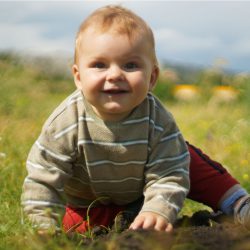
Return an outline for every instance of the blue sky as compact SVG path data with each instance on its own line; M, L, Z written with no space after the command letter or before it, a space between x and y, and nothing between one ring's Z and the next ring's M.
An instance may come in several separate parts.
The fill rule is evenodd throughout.
M217 59L222 58L226 67L240 72L245 71L250 71L250 1L153 1L91 1L0 1L0 50L11 49L22 53L41 54L47 54L55 57L58 55L66 55L73 57L74 38L79 26L83 19L95 9L106 4L120 4L131 9L141 16L152 28L154 32L156 41L157 54L160 61L165 61L209 67L213 65Z

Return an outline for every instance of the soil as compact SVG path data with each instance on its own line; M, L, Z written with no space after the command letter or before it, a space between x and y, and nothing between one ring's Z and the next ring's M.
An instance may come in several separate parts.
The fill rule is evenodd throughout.
M168 234L163 232L159 232L143 230L137 231L131 231L127 230L128 223L122 219L117 224L115 229L107 231L102 228L95 228L93 231L93 239L83 240L83 248L91 250L164 250L223 250L250 250L250 232L241 226L234 224L232 220L221 215L216 215L212 214L207 211L199 211L191 217L184 217L178 220L172 233Z

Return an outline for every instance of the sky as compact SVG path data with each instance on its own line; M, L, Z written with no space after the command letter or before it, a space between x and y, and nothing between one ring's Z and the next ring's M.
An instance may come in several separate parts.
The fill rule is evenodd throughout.
M193 66L210 67L215 65L239 72L250 72L250 1L207 1L205 0L195 1L102 1L83 1L0 1L0 51L11 50L25 54L48 55L59 58L62 54L73 58L74 44L75 36L81 22L93 11L97 8L109 4L119 4L132 10L142 17L151 27L155 35L157 56L160 62L170 62L176 64L185 64Z

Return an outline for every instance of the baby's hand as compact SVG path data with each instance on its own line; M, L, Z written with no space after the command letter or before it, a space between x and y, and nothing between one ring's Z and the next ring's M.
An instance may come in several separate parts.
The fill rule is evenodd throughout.
M151 212L141 212L134 220L130 226L129 229L135 230L140 229L150 229L158 231L172 232L173 228L172 224L167 221L164 217L158 214Z

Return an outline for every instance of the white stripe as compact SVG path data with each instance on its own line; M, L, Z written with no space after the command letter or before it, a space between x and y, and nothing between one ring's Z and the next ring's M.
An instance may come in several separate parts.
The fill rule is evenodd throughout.
M117 183L124 182L130 180L140 181L144 178L127 177L129 178L125 178L120 180L91 180L91 182L96 183L104 183L102 182L111 183Z
M110 193L113 194L117 194L132 193L138 193L138 191L129 191L125 190L127 191L120 191L120 192L118 191L99 191L100 192L96 191L94 192L98 194L104 193L105 195L105 192L107 193L108 192L110 195Z
M32 225L36 228L43 229L48 229L52 226L55 227L56 230L61 231L61 228L57 226L53 225L55 224L49 223L42 223L40 224L39 222L39 225L35 224L36 225Z
M95 121L91 118L86 117L80 116L82 117L78 117L78 122L74 124L73 124L66 128L61 131L54 136L55 139L57 139L64 135L65 134L69 132L78 126L79 122L82 121Z
M65 155L61 155L57 154L46 148L37 141L35 143L40 150L44 151L51 156L62 161L69 162L71 161L71 158Z
M170 167L167 167L161 171L157 174L150 173L149 172L150 176L154 176L154 178L158 179L167 177L170 173L172 175L174 173L181 173L189 176L189 174L190 174L188 170L184 169L182 165L183 165L183 162L182 162L178 164Z
M80 100L84 100L83 99L81 91L76 91L78 92L74 93L70 96L68 101L66 105L69 106L74 103Z
M188 193L188 189L178 186L169 184L163 184L155 183L150 186L150 187L154 188L165 189L170 189L184 192L186 194Z
M155 101L155 99L152 95L148 95L148 99L151 100L156 108L160 108L159 107Z
M155 124L154 120L150 119L150 123L153 124L153 125L155 129L160 131L164 131L164 130L161 126L155 125Z
M140 118L132 120L129 120L122 123L123 124L125 125L130 124L140 123L141 122L150 120L149 119L148 115L147 117Z
M133 161L121 162L117 162L106 160L102 160L100 161L88 162L87 165L90 166L94 166L106 164L116 165L119 166L132 164L136 164L141 165L139 164L144 164L147 162L145 161Z
M78 116L78 121L94 121L94 119L90 117L88 117L80 116L79 118Z
M39 229L47 229L51 227L53 225L49 223L42 223L38 225L35 225L35 227L39 227Z
M27 161L26 164L28 166L30 166L37 169L41 169L44 170L45 168L45 167L39 164L36 164L29 161Z
M60 132L55 135L54 138L57 139L64 135L65 134L78 126L78 123L76 123L64 129Z
M167 141L172 139L175 138L181 134L181 132L179 131L177 132L162 138L160 141L161 142Z
M24 183L34 183L36 182L28 177L27 176L24 180Z
M182 168L177 168L177 167L182 165L182 162L181 164L175 165L173 169L173 166L172 169L165 168L165 172L161 171L165 174L162 174L161 176L158 174L157 173L156 178L160 178L159 177L163 178L167 176L168 176L169 173L181 173L189 176L190 172ZM151 175L153 174L151 173L150 173Z
M80 179L80 178L74 177L69 178L77 181L85 185L89 185L89 182L85 182Z
M67 107L68 107L73 104L79 101L82 101L84 99L81 97L76 98L78 99L72 99L67 103Z
M180 211L180 207L175 204L171 203L167 200L161 195L157 195L156 198L157 199L162 201L167 204L167 205L173 207L178 213Z
M190 173L190 172L182 168L180 169L176 169L172 172L178 172L183 173L187 175L191 174Z
M30 177L26 177L24 180L24 183L32 183L35 184L33 183L37 184L41 184L39 182L33 181L35 180L28 178ZM59 192L64 192L64 188L54 188Z
M188 170L186 170L182 167L183 163L182 162L179 164L175 165L170 168L165 168L163 172L162 170L160 175L160 173L156 175L156 177L157 179L166 177L170 174L177 173L181 173L189 176L189 174L190 174ZM151 175L153 174L151 173L150 173Z
M46 167L39 164L34 163L30 161L28 161L26 162L27 166L28 166L38 169L52 171L50 170L58 171L64 174L68 174L66 172L61 169L60 169L56 167L50 167L52 166Z
M77 90L71 94L70 99L70 100L78 96L82 96L82 94L81 90Z
M153 96L151 95L149 95L147 96L149 100L154 101L155 101Z
M54 188L60 193L64 192L64 188Z
M123 142L110 142L100 141L84 140L79 140L78 143L78 145L85 144L92 144L101 145L112 146L116 146L120 145L123 146L127 146L141 144L148 144L148 140L139 140Z
M31 200L25 200L27 201L23 201L22 204L25 205L33 205L48 206L53 206L62 207L64 208L65 206L61 204L47 201L43 201Z
M81 93L82 92L78 91L75 93L71 95L73 96L70 96L70 97L66 103L66 106L67 108L74 103L79 102L77 101L82 101L83 99L83 97L78 95L81 95ZM78 96L80 97L77 97Z
M123 122L122 124L126 125L129 124L134 124L139 123L145 121L150 121L150 122L154 127L155 129L160 131L164 131L164 130L161 126L155 125L155 124L154 120L150 119L148 118L150 117L144 117L142 118L136 119Z
M146 167L150 167L154 165L159 163L173 161L182 159L189 155L189 152L186 152L180 155L179 156L166 158L158 159L153 162L146 164Z
M69 154L72 158L73 157L76 155L77 149L77 145L74 150L74 151Z

